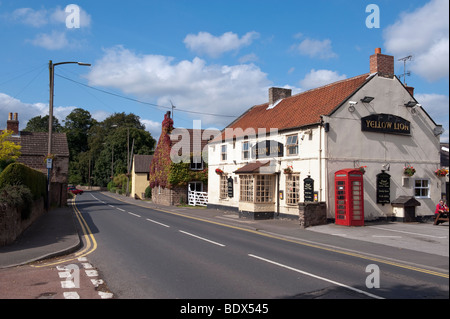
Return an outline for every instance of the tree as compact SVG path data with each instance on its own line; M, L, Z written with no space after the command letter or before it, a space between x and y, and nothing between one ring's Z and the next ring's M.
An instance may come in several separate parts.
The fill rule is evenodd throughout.
M80 153L85 152L89 149L88 142L89 131L92 126L96 124L96 120L92 118L90 112L80 108L76 108L66 117L63 131L66 133L68 145L69 145L70 161L75 161Z
M10 130L4 130L0 132L0 170L2 170L10 163L17 159L21 154L20 152L21 146L13 142L9 138L14 132Z
M32 132L48 132L49 121L49 117L50 116L47 115L43 116L38 116L31 118L28 122L26 127L23 131ZM62 131L62 127L57 118L53 116L53 132L54 132L58 133Z

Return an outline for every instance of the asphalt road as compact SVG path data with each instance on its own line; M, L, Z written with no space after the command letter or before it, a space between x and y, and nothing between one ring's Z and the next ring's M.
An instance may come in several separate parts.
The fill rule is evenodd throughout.
M389 264L378 264L371 260L312 245L301 244L274 236L263 235L218 223L212 223L128 204L98 193L92 192L76 198L76 206L81 213L95 242L95 248L88 256L89 261L99 269L109 288L117 298L199 299L328 298L376 299L381 298L448 298L448 278Z

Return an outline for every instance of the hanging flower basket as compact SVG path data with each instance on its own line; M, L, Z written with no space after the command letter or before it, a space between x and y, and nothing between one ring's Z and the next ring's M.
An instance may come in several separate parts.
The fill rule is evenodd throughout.
M215 170L216 174L220 175L224 174L223 170L222 170L218 168L216 169Z
M408 176L410 177L414 175L416 171L415 168L409 165L408 164L405 168L404 166L404 175Z
M361 166L357 169L363 174L367 171L366 170L367 166Z
M284 173L287 174L292 174L293 170L293 169L292 165L288 165L290 166L286 166L288 167L284 169Z
M437 175L435 176L441 177L445 177L448 173L449 172L448 169L442 168L440 169L439 169L434 172Z

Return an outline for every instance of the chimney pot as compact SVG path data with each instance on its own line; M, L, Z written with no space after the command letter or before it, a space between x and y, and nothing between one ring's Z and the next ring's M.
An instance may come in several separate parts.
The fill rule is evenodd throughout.
M13 135L18 135L19 133L19 128L18 113L14 113L14 119L13 117L13 113L10 112L9 115L7 123L7 130L9 130L13 131Z
M381 48L376 48L375 50L375 54L381 54Z

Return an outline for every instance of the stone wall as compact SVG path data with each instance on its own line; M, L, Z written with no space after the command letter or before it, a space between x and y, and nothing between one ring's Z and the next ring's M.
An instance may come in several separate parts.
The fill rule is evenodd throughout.
M152 190L152 202L156 204L170 206L172 205L187 204L187 187L176 187L172 189L155 187Z
M0 203L0 246L8 245L16 240L22 233L25 230L38 218L45 212L44 204L44 200L42 197L41 199L34 201L32 205L32 209L29 218L22 220L21 216L21 212L16 208L12 208L6 205L7 204Z
M299 220L301 228L306 228L311 226L322 225L327 224L327 220L326 203L324 202L305 202L299 204Z

